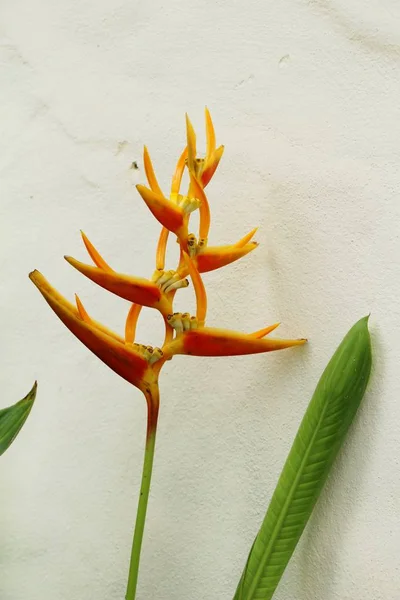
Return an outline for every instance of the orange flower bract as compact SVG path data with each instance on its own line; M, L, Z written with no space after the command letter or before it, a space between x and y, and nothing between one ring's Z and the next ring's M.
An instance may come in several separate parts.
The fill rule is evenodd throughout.
M257 229L254 229L237 242L229 245L209 246L208 241L211 223L211 216L209 202L204 190L214 175L223 153L224 146L216 147L216 137L210 114L207 108L205 113L206 133L206 152L204 158L197 156L197 140L191 121L186 117L186 147L178 159L168 195L164 195L155 173L148 149L144 149L144 165L149 187L138 185L137 190L153 215L162 226L156 252L156 270L149 279L119 273L109 266L83 232L83 242L94 265L89 265L70 257L64 257L72 266L96 284L129 302L124 338L91 318L77 296L75 306L60 295L37 270L29 276L52 309L71 332L110 368L144 393L148 403L158 407L158 377L163 364L177 354L214 357L263 353L304 344L304 339L280 339L267 337L279 324L272 325L253 333L245 334L206 326L207 300L206 289L201 274L226 266L252 252L258 245L252 239ZM165 340L162 349L135 343L136 326L143 305L160 311L165 324ZM189 285L189 276L196 295L196 310L195 315L173 312L174 297L178 290ZM180 246L180 260L175 270L165 270L166 248L170 233L175 236ZM189 232L191 213L199 210L199 228L198 235ZM188 184L184 194L181 189L185 169L188 173Z

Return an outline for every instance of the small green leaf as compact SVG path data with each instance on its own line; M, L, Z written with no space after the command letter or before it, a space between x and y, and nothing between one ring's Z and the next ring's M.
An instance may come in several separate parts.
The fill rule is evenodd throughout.
M4 409L0 410L0 455L4 453L14 440L25 422L31 410L36 396L37 382L35 382L31 390L25 398L13 405Z
M368 330L368 316L357 322L347 334L333 356L321 377L301 424L285 464L262 525L254 543L233 600L267 600L271 599L316 503L334 460L360 404L368 382L372 362L370 338Z

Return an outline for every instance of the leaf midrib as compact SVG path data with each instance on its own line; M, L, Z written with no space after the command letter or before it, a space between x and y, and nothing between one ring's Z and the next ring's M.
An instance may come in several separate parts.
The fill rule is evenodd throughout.
M315 428L309 444L302 460L297 474L291 486L280 515L274 528L262 560L256 572L256 576L252 579L252 583L246 600L251 600L255 597L252 595L256 592L258 584L264 570L266 562L272 553L272 549L286 516L295 491L296 490L304 468L309 456L316 437L320 430L321 424L330 403L326 403L322 410L321 415Z

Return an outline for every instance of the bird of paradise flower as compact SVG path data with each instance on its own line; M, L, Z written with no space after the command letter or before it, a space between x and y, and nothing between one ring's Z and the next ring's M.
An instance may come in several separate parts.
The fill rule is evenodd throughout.
M146 399L148 412L146 444L141 486L132 549L126 599L133 600L136 594L140 555L152 472L159 407L159 374L165 362L178 354L209 357L241 355L268 352L305 344L305 339L280 339L267 337L279 324L274 324L248 334L206 326L207 302L206 291L201 274L226 266L253 251L258 245L253 239L255 228L236 243L220 246L209 246L210 212L208 200L204 190L214 175L224 151L224 146L217 147L213 123L207 107L205 113L206 137L206 153L204 157L197 156L196 137L191 121L186 115L187 144L179 158L173 175L169 198L164 195L157 180L148 150L144 148L144 165L149 187L138 185L137 190L152 213L162 226L156 252L156 268L151 278L146 279L118 273L104 259L82 231L83 242L94 265L85 264L69 256L64 257L75 268L98 285L131 303L126 322L124 337L120 336L89 316L78 296L74 305L57 292L37 269L30 274L30 278L53 310L70 331L112 370L143 392ZM136 326L143 306L154 308L160 312L165 324L165 336L162 348L135 343ZM174 297L177 291L189 285L188 276L193 284L196 300L196 314L173 312ZM180 250L179 262L175 270L165 270L167 244L170 233L175 234ZM199 210L199 236L189 232L190 215ZM181 194L182 178L186 168L188 172L189 182L187 193Z

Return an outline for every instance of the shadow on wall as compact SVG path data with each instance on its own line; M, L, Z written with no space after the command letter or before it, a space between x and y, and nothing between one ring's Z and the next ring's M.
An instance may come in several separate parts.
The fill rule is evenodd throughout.
M389 9L384 6L385 0L380 2L378 7L378 2L376 2L376 8L370 7L370 12L374 14L374 21L368 23L366 19L362 20L362 12L356 9L361 7L361 3L354 3L359 6L353 8L355 15L350 12L351 3L347 3L346 0L313 0L311 4L318 7L333 23L344 35L346 39L358 45L364 50L383 55L389 58L400 58L400 39L398 39L399 30L397 25L399 20L396 17Z

